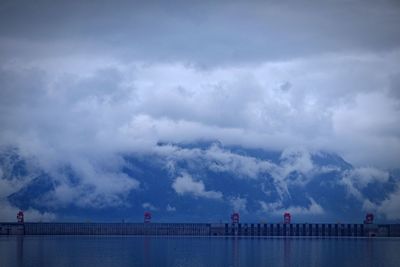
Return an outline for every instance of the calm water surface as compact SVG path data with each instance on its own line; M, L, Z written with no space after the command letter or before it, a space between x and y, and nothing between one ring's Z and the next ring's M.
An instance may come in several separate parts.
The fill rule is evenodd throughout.
M221 238L205 237L147 237L117 236L0 236L0 267L17 266L51 267L62 266L83 267L98 266L117 267L130 266L239 266L336 266L344 267L364 266L368 267L387 266L400 267L400 239L392 238L383 239L321 238Z

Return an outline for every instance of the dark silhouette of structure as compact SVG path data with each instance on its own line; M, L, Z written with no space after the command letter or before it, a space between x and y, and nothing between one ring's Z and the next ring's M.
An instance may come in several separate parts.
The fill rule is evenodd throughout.
M284 224L291 224L291 214L287 212L285 213L284 214Z
M367 213L366 215L366 219L364 221L365 224L373 224L374 216L372 213Z
M23 211L19 211L17 214L17 222L20 223L24 223L24 215Z
M240 216L238 212L233 212L231 216L231 220L232 224L238 224L240 220Z
M152 216L151 212L147 211L145 211L144 214L144 223L150 223L152 218Z

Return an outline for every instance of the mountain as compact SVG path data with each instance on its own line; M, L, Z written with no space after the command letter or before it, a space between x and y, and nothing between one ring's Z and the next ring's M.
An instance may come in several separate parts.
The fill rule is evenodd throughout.
M172 222L210 222L229 221L230 212L239 210L242 222L281 222L283 212L288 211L292 213L294 222L362 222L366 212L375 212L379 221L392 221L398 219L389 214L392 203L387 203L398 191L398 175L371 167L356 168L336 154L320 151L309 151L302 149L289 149L282 151L270 151L232 146L225 146L218 142L202 143L180 144L159 143L151 150L144 152L121 153L110 158L91 160L77 160L63 163L50 167L40 167L38 156L24 157L14 148L3 148L0 154L0 180L2 187L0 200L12 208L33 211L37 214L53 214L53 218L62 221L143 221L143 211L148 210L153 213L153 221ZM39 215L31 220L41 220ZM27 222L31 219L27 213Z

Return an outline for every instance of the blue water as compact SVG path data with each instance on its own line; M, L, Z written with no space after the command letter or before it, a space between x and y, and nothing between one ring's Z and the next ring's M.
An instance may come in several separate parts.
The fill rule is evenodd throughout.
M152 237L108 236L0 236L0 267L17 266L51 267L62 266L80 267L103 266L111 267L136 266L231 266L306 266L343 267L347 266L400 267L400 239L390 238L383 239L378 238L372 239L345 238L341 239L331 238L230 238L204 237Z

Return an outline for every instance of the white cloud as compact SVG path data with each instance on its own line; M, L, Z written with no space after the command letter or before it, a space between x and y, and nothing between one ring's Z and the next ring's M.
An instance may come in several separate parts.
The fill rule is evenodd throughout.
M245 178L258 179L259 175L268 171L272 170L277 167L272 163L266 160L261 160L254 157L241 155L232 152L226 149L221 148L218 144L212 144L209 148L203 149L196 148L188 149L172 145L167 145L155 148L154 150L157 154L167 158L168 160L167 164L169 169L174 169L173 165L175 161L191 161L200 163L213 172L230 172Z
M25 211L24 212L24 220L27 222L46 222L53 221L56 219L56 215L54 213L48 212L41 212L37 210L33 209L29 209ZM4 199L0 199L0 221L5 222L16 222L16 217L17 213L19 210L19 208L12 205L6 200Z
M282 152L281 159L283 162L283 166L284 176L287 176L290 172L295 171L305 174L309 173L310 171L314 169L314 167L313 162L312 162L310 153L307 150L303 149L296 149L290 148L292 149L286 149Z
M277 189L281 199L289 195L288 185L292 184L304 186L318 173L322 171L319 167L314 165L311 159L311 154L304 149L292 149L283 151L281 157L282 163L278 164L265 160L259 159L255 157L237 154L223 148L219 145L215 143L208 148L204 149L194 148L192 149L182 148L172 145L166 145L158 147L154 150L157 154L167 158L167 166L168 170L175 170L175 162L182 161L186 161L189 165L202 166L214 172L228 172L233 174L233 177L239 178L262 179L266 177L273 177L275 188ZM293 172L297 172L300 174L295 177L288 176Z
M396 220L400 219L399 213L400 211L400 196L399 183L397 182L395 191L386 194L382 192L382 194L385 198L383 201L379 200L379 201L370 199L363 194L362 190L370 184L376 183L381 185L389 182L390 173L371 167L360 167L345 172L339 183L345 186L349 195L355 198L362 203L362 209L366 212L373 212L384 217L389 220Z
M266 213L273 213L277 215L281 215L285 212L289 212L293 215L319 215L324 213L325 212L323 208L317 203L315 201L313 198L309 198L310 205L309 203L309 205L305 207L301 206L292 206L284 207L282 203L281 202L267 203L263 201L259 201L260 207L261 205L261 210Z
M41 205L55 208L60 207L64 207L72 204L79 207L90 208L100 208L122 206L127 206L130 204L125 201L127 196L132 190L136 190L139 186L139 182L133 178L128 176L117 169L107 169L107 164L112 164L109 162L101 167L94 163L90 164L81 160L78 165L71 165L78 182L72 183L64 173L55 171L51 173L51 177L57 181L54 190L49 192L41 197ZM121 166L118 163L115 167Z
M364 202L364 205L367 209L370 205L371 201L363 195L362 190L371 183L379 183L383 184L389 181L389 174L387 171L383 171L376 168L370 167L358 167L360 168L355 168L344 172L339 183L344 186L345 186L349 195L354 197L360 201Z
M344 146L350 146L346 153L346 157L356 164L364 163L366 165L385 166L390 166L396 169L399 163L398 158L400 158L400 128L396 126L399 125L400 111L400 103L398 98L391 97L383 90L364 94L360 94L355 97L354 102L350 105L343 105L338 107L333 114L332 119L333 130L335 134L334 138L341 142L342 149L345 150ZM384 83L380 86L385 87Z
M400 191L398 188L397 190L388 196L381 204L377 205L377 211L380 213L384 214L384 215L387 219L394 220L399 220L400 218Z
M270 149L282 149L300 146L313 150L326 149L342 154L352 161L363 164L396 165L394 160L399 143L397 98L387 98L385 89L387 82L384 77L391 73L400 54L394 52L383 58L364 54L353 56L334 55L280 62L269 62L252 66L228 67L205 71L191 68L179 63L164 64L120 64L112 68L106 68L101 64L91 72L83 74L54 74L51 69L18 70L23 66L2 72L13 74L3 74L4 99L9 99L2 109L7 116L0 116L5 131L1 138L4 143L15 142L26 151L47 156L45 161L59 159L59 150L66 154L100 152L112 153L124 150L139 150L150 147L158 141L188 142L199 139L219 139L225 144L231 144ZM291 80L292 88L284 94L279 88L280 83ZM374 153L355 153L361 150L367 150L372 144L378 144L374 149ZM28 84L34 86L36 90L26 90ZM66 73L75 68L66 66ZM376 112L371 115L371 106ZM357 73L351 77L347 73ZM40 75L40 79L31 80ZM356 75L361 80L354 80Z
M210 163L209 168L214 171L219 172L230 172L241 175L245 177L254 178L258 178L261 173L272 170L275 166L270 162L265 160L261 160L254 157L244 156L238 154L232 153L221 148L216 145L214 145L207 149L204 156Z
M166 209L166 211L171 212L172 212L176 211L176 207L172 206L169 204L167 204Z
M389 176L389 172L371 167L361 167L343 171L342 166L322 165L314 164L311 156L316 155L323 156L322 152L310 152L303 148L293 148L284 150L281 155L279 163L275 163L265 160L258 159L252 156L240 155L223 148L219 144L214 144L205 149L193 148L183 148L172 145L166 145L156 148L154 151L159 155L167 158L166 164L168 169L173 173L177 171L175 167L176 162L185 161L191 166L206 168L215 172L227 172L232 173L234 178L246 178L262 180L266 177L271 177L280 199L282 200L286 197L290 197L288 186L300 186L304 187L318 175L329 173L334 171L344 173L338 184L345 186L349 195L354 197L363 202L367 200L361 191L364 188L370 183L377 182L383 184L388 182ZM270 192L262 186L262 190L269 196Z
M207 191L203 182L204 181L198 180L200 181L195 181L189 174L185 173L183 173L183 174L175 179L172 185L172 187L178 195L191 195L195 197L200 197L212 199L221 199L223 196L221 192L215 191Z
M388 182L389 178L389 173L386 171L381 170L373 167L360 167L347 171L344 178L349 179L359 188L363 188L367 186L368 184L376 182L379 183L384 183Z
M235 212L239 212L244 211L242 212L247 212L246 205L247 207L247 200L246 198L242 198L238 196L237 197L233 197L229 198L229 200L230 204Z
M148 202L144 202L146 203L142 203L142 207L145 209L153 211L155 211L159 209L150 203Z
M367 212L372 212L376 214L389 220L399 220L400 218L400 183L398 182L397 182L395 190L387 195L383 201L373 202L366 198L364 198L363 203L363 210Z
M15 150L10 150L6 148L0 148L0 200L19 190L30 183L33 179L37 177L41 174L35 160L31 158L26 161L17 154ZM19 172L18 169L15 165L19 166L21 169Z

